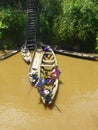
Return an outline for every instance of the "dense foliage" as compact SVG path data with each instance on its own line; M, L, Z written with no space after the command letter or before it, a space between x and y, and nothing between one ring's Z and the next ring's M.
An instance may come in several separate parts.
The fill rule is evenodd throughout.
M11 49L18 46L22 44L24 37L25 39L26 31L26 25L27 15L24 11L24 10L19 7L21 7L20 4L18 6L15 1L10 1L12 0L6 1L2 0L4 1L0 2L2 6L0 12L0 21L2 24L2 25L0 29L1 36L0 37L0 48L3 49L3 48L5 49L9 49L9 48Z
M53 25L54 27L54 20L60 15L61 9L61 1L63 0L40 0L39 3L39 14L38 12L39 18L39 26L38 24L39 28L38 33L41 40L46 43L51 44L55 43L54 38Z
M69 44L77 49L84 51L93 51L95 47L95 42L97 29L96 28L98 25L98 19L96 19L97 11L97 9L95 5L92 1L88 0L81 1L81 0L74 1L72 0L71 2L65 1L63 3L63 13L61 17L58 19L60 19L62 23L59 27L58 34L60 39L68 45ZM66 39L67 38L68 39L66 42ZM63 38L65 37L67 37L65 38L65 39ZM63 37L62 36L63 33Z
M37 32L38 40L49 44L57 44L58 46L72 50L82 51L87 52L94 52L94 50L98 51L98 1L96 0L68 0L39 0L38 9L38 23ZM2 0L0 3L1 8L0 15L0 22L2 22L2 26L7 26L3 28L0 27L0 43L1 41L0 48L2 44L4 48L7 43L7 47L10 47L14 45L19 45L19 42L21 42L25 39L26 35L26 23L27 19L26 6L26 0Z
M84 1L78 0L61 0L63 1L57 0L54 1L50 0L51 1L46 0L46 2L43 0L42 2L43 6L42 10L40 14L40 15L44 17L44 23L47 21L47 28L51 29L50 34L51 32L50 39L52 39L52 42L57 43L58 45L72 50L72 49L80 51L91 52L93 52L96 46L96 37L98 29L98 5L97 1L87 0L82 0ZM44 29L46 25L44 24ZM44 33L46 34L45 31ZM49 31L48 32L49 34Z

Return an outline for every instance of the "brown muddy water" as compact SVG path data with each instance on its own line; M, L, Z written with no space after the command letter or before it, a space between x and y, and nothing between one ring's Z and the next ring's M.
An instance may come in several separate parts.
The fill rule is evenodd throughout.
M45 107L40 101L39 94L38 94L36 89L32 88L31 92L28 94L29 91L31 87L28 77L28 73L29 67L23 60L20 52L15 55L5 60L1 61L0 62L0 130L98 130L98 62L96 61L91 61L78 59L60 55L56 55L57 57L59 67L62 73L60 77L59 90L56 98L55 103L57 107L55 105L50 108L51 107ZM61 112L56 108L58 107L61 111Z

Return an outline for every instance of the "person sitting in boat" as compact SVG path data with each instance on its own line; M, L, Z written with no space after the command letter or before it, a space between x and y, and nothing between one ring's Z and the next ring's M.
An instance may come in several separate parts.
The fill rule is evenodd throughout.
M36 73L32 75L32 83L36 83L36 82L38 79L38 74Z
M45 52L48 52L50 50L50 46L46 46L44 49Z
M40 88L44 87L45 83L45 80L43 78L39 78L34 86L36 88Z
M42 96L44 96L44 92L45 80L43 78L39 78L35 85L33 86L38 89L39 94Z
M51 92L47 89L45 89L44 92L45 95L47 95Z
M45 52L49 52L50 50L50 46L46 46L44 49ZM45 57L48 59L50 59L51 55L49 54L45 54Z
M49 89L45 89L44 91L44 95L45 101L46 104L50 102L52 99L51 100L52 93Z
M52 71L51 76L57 78L58 79L61 73L61 72L58 68L58 66L55 66L55 68L53 72Z

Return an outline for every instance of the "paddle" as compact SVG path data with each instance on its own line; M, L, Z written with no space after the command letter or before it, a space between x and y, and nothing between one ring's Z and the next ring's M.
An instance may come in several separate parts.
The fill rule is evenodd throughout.
M62 112L60 108L55 104L54 105L57 109L58 111Z
M33 85L28 92L29 95L31 91L33 87Z

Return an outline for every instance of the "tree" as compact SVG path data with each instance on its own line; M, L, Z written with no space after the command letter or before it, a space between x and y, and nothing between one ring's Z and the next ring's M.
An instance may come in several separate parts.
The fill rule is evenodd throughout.
M97 11L98 13L97 5L91 0L82 0L84 1L78 0L74 0L68 1L63 0L62 5L62 14L58 15L60 16L55 20L54 26L55 40L60 43L63 43L60 45L67 47L71 48L71 49L75 48L82 51L89 51L89 52L94 50L95 46L96 32L97 32L98 22Z
M39 24L38 27L39 25L38 33L40 40L44 41L46 43L52 43L53 45L53 31L52 31L54 20L60 13L61 8L60 3L61 0L43 0L39 1L39 11L38 13L39 17L38 21L39 19L38 24Z
M1 32L0 30L0 34L1 40L0 45L1 43L0 48L4 48L4 46L7 46L8 50L10 47L10 49L16 46L20 46L18 45L23 44L24 38L25 40L26 30L27 14L25 10L24 9L25 6L23 6L25 2L22 1L24 0L9 0L7 1L3 0L1 1L0 2L0 21L2 22L3 28L1 29L0 27ZM7 27L7 28L5 27L6 25Z

